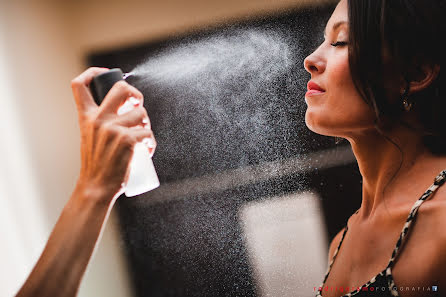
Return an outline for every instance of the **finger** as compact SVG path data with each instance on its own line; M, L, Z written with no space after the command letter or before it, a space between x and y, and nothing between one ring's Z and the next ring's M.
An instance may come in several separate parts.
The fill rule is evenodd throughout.
M92 108L97 106L91 94L89 89L89 85L94 77L99 74L103 73L109 70L108 68L91 67L75 78L71 81L71 85L73 94L77 105L78 112L86 112Z
M116 113L118 109L128 98L133 97L141 101L140 105L142 105L143 96L141 92L123 80L121 80L114 84L114 85L105 97L103 102L100 106L100 114L112 113Z
M131 127L135 126L140 125L144 126L150 123L147 112L145 108L141 106L139 106L124 114L117 117L116 122L118 124L127 127Z
M156 141L154 137L150 137L152 138L144 138L142 141L142 143L146 145L148 149L149 153L149 156L152 157L155 151L157 145Z
M119 115L124 114L137 107L142 105L142 100L134 98L135 97L129 97L119 108L117 111L118 116Z
M142 121L143 125L143 127L146 129L151 130L151 122L148 116L146 119L145 117Z
M151 138L145 138L140 142L143 143L148 149L149 147L149 152L150 150L151 149L155 149L157 145L157 143L154 137L149 137Z
M133 128L128 130L130 135L136 142L136 143L141 142L145 139L151 139L152 143L156 146L156 142L154 139L153 131L148 129L142 128Z

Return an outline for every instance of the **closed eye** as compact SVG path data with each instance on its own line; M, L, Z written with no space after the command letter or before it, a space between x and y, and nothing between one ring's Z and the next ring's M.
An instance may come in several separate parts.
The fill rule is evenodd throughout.
M347 42L343 41L337 41L339 42L331 43L332 46L336 47L340 46L344 46L348 44Z

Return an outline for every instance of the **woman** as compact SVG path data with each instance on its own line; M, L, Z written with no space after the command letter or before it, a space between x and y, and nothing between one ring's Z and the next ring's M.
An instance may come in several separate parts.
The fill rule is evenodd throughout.
M446 52L442 40L446 34L444 16L446 12L446 2L438 0L341 0L327 23L324 42L305 60L305 68L311 75L305 100L308 106L306 113L306 124L313 131L320 134L344 138L350 142L363 179L362 205L348 220L345 227L332 240L329 250L329 267L318 293L324 296L423 296L446 295L446 186L442 187L445 178L446 160L446 134L442 118L446 110L446 98L442 97L441 67Z
M81 171L75 188L52 232L44 250L33 270L16 296L20 297L37 296L41 297L50 296L75 296L88 263L95 248L109 214L118 196L122 193L121 185L127 180L128 168L134 145L146 138L152 139L153 146L148 149L152 155L156 145L146 110L142 105L144 96L136 89L123 81L116 83L104 99L103 103L99 107L95 104L88 87L93 77L108 70L103 68L90 68L72 81L72 87L78 111L78 117L81 133ZM118 116L116 112L120 105L131 97L136 98L137 103L132 111Z

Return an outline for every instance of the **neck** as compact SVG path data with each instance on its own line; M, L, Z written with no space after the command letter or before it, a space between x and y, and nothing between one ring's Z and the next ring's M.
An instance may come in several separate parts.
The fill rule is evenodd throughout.
M384 136L376 130L347 138L351 145L354 154L357 160L360 172L363 178L363 194L361 207L358 213L358 217L364 221L376 217L380 210L394 202L404 202L394 200L403 199L408 195L401 195L401 193L407 193L410 184L413 178L415 172L419 177L423 173L422 166L426 167L426 161L432 158L432 156L422 143L422 138L414 134L413 132L403 128L395 128ZM414 201L418 198L409 196Z

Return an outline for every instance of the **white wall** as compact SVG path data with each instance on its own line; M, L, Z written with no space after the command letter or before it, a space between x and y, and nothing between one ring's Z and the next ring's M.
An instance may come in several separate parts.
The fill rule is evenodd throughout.
M0 250L0 296L11 296L21 285L37 259L58 217L74 186L79 169L79 135L75 106L71 95L70 80L84 70L84 58L89 51L128 45L164 37L172 34L258 14L263 14L286 9L290 7L332 1L328 0L217 0L112 1L99 0L59 1L54 0L28 1L17 0L13 1L0 0L0 131L1 135L0 160L0 227L2 239ZM81 289L80 296L132 296L126 264L120 249L119 235L116 228L116 218L113 213L96 254L91 262Z
M0 272L0 296L7 296L13 293L17 282L31 267L31 263L39 254L42 247L42 240L45 235L43 209L40 203L38 192L33 175L29 170L30 158L23 133L16 133L23 130L24 126L20 119L19 107L15 99L16 98L7 69L11 68L6 58L4 46L5 40L2 31L4 25L0 23L0 95L1 101L0 114L0 133L1 137L0 154L0 162L1 166L0 177L0 235L2 239L0 246L0 260L2 264Z
M132 0L128 1L116 0L80 0L71 2L71 27L76 29L72 32L76 35L78 48L82 50L108 48L118 45L132 44L139 41L147 41L190 30L260 15L266 15L290 9L312 5L319 5L336 2L338 0L162 0Z

